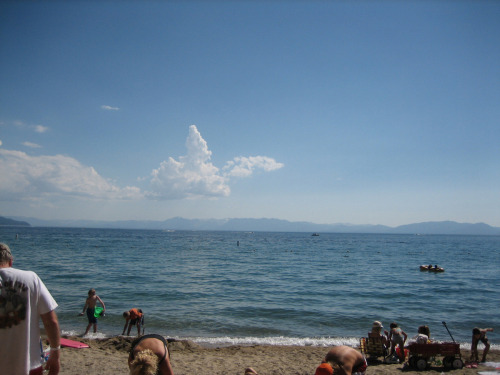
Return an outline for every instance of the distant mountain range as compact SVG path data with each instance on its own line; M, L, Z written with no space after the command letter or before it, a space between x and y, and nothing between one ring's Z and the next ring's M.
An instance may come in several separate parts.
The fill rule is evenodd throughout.
M29 223L24 221L20 221L3 217L0 216L0 226L30 226L30 224Z
M472 224L468 223L459 223L451 221L431 222L418 223L392 227L381 225L322 224L317 224L309 222L292 222L285 220L264 218L260 219L246 219L242 218L224 219L188 219L177 217L162 221L101 221L79 220L44 220L24 217L6 218L0 216L0 226L14 226L58 227L97 228L138 229L167 230L236 231L293 232L344 233L370 233L399 234L439 234L462 235L500 235L500 228L483 223Z

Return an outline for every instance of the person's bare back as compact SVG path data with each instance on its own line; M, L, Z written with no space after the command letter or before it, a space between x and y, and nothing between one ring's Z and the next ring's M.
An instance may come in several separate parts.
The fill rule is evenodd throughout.
M338 346L332 348L327 354L325 358L324 362L329 363L337 368L334 373L339 374L345 374L350 375L354 373L359 374L365 374L366 369L367 365L364 356L360 352L356 350L351 347L345 346Z

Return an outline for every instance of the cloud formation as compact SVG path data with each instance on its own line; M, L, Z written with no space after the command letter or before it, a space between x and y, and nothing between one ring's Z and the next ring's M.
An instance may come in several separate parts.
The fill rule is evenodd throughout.
M277 162L272 158L264 156L251 156L249 157L236 157L231 161L227 162L223 169L227 176L240 177L247 177L253 174L254 170L261 169L267 172L275 170L282 168L285 164Z
M150 198L160 200L205 197L222 197L229 196L230 192L229 181L231 177L248 177L256 170L272 171L283 167L283 163L278 163L273 159L265 156L243 157L237 157L227 163L222 172L210 162L212 153L195 125L190 125L189 134L186 142L187 154L176 160L171 157L161 163L159 168L152 171Z
M49 130L49 128L45 126L41 125L35 125L34 128L35 132L40 133L44 133Z
M73 158L61 155L49 156L32 156L20 151L0 149L0 195L0 200L29 199L56 196L68 196L105 199L134 199L142 197L139 188L133 187L119 188L98 174L94 168L85 166Z
M156 199L176 199L202 197L214 197L229 196L230 190L226 178L219 174L219 169L210 162L211 154L206 142L201 136L195 125L191 125L189 129L189 134L186 141L187 155L179 157L178 162L170 156L168 160L161 162L159 168L152 171L151 185L152 189L151 198Z
M222 170L211 163L212 153L195 125L190 125L186 145L186 155L180 156L177 160L171 157L160 163L159 167L151 172L149 179L149 191L143 192L137 187L120 187L98 174L93 167L84 165L72 157L61 155L47 155L33 156L21 151L0 149L0 200L29 200L62 197L75 197L91 199L145 199L162 200L228 197L231 192L229 184L231 178L251 176L257 170L268 172L282 168L284 164L276 162L273 158L263 156L237 157L226 163ZM41 148L38 144L24 141L23 146L34 148Z
M27 124L21 120L17 120L10 123L20 129L31 129L36 132L39 133L44 133L48 131L49 127L40 124L36 125Z
M27 141L25 142L22 143L22 144L27 147L32 148L41 148L41 146L35 143L34 143Z
M117 111L121 108L115 107L114 107L106 105L102 105L101 108L101 109L115 111Z

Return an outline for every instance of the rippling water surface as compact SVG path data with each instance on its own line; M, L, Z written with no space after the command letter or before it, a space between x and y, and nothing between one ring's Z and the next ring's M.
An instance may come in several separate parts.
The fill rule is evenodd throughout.
M133 307L142 308L146 314L146 332L156 332L173 337L189 338L208 343L272 343L329 345L340 342L356 344L359 337L367 334L373 320L381 320L387 328L391 321L397 321L410 337L415 335L418 325L429 324L434 339L451 340L441 322L445 320L456 341L469 342L473 326L492 327L499 333L500 271L500 236L426 236L404 235L338 234L280 233L206 232L47 228L0 228L0 241L8 243L15 256L15 267L33 270L40 275L59 304L58 313L63 332L82 333L86 325L86 318L76 316L82 310L88 289L94 287L107 306L107 316L100 319L99 328L102 335L119 335L123 328L122 312ZM447 270L443 273L419 272L419 264L438 264ZM490 340L499 342L492 332Z

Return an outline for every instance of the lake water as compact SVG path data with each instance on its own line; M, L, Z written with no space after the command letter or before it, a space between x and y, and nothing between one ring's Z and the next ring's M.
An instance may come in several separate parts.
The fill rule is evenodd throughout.
M357 345L359 338L366 335L374 320L381 320L386 328L395 320L410 337L416 335L418 325L430 325L432 339L447 341L452 339L441 322L446 322L455 340L468 346L473 326L491 327L496 330L488 335L494 347L498 347L500 326L500 236L466 236L350 234L272 233L161 231L138 230L0 227L0 241L8 244L14 253L16 268L33 270L40 276L59 304L57 311L64 334L82 334L87 324L86 317L79 317L89 288L94 288L106 304L107 315L99 320L99 332L95 337L120 335L124 326L123 312L133 307L142 308L146 315L146 333L156 333L175 338L187 338L206 345L249 344L329 345L340 344ZM418 266L431 263L445 267L444 273L421 272Z

